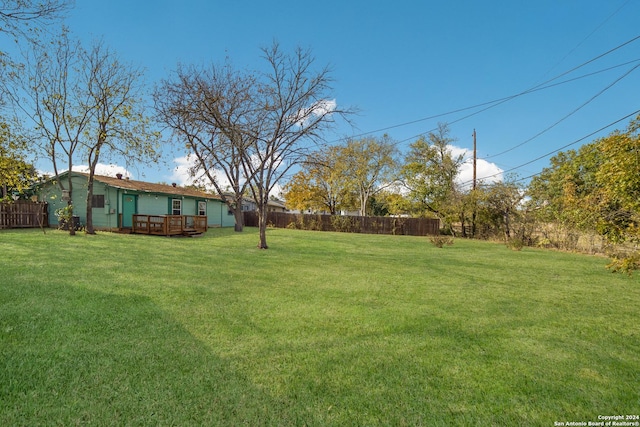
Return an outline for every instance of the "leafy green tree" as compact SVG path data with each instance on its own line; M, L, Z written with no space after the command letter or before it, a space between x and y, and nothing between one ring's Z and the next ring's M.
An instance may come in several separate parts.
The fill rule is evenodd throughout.
M337 169L345 181L347 187L352 189L358 196L360 216L367 216L367 206L371 197L394 183L397 164L396 158L397 150L394 143L387 134L379 138L370 137L354 140L349 140L338 152Z
M455 140L449 136L449 130L446 124L440 123L436 132L429 133L427 138L421 137L410 145L410 149L405 159L405 163L402 169L402 179L409 192L408 196L414 204L417 214L424 216L435 215L447 226L451 228L452 223L458 219L459 211L459 191L456 182L463 160L463 155L453 156L450 146Z
M600 231L611 243L631 243L634 250L625 250L612 254L612 261L609 267L616 271L624 271L629 273L634 270L640 269L640 253L638 246L640 239L640 115L630 123L626 132L616 132L598 141L598 148L602 156L602 162L596 174L596 180L599 184L598 203L600 214L598 225Z
M388 188L383 190L375 196L377 202L383 206L388 215L403 216L408 216L411 212L411 203L406 197L394 188Z
M292 209L298 209L302 211L309 209L316 210L327 210L334 216L340 209L347 208L352 198L351 190L346 184L342 171L340 152L342 148L341 146L332 146L311 154L306 161L301 164L301 168L285 186L287 205Z
M21 192L32 185L37 179L37 173L33 165L25 161L24 153L25 145L20 136L12 134L9 127L6 123L0 123L0 200L9 198L10 192L14 191Z
M595 143L583 145L578 151L560 152L551 159L551 165L547 168L543 169L542 173L532 179L527 192L540 220L544 222L555 222L565 229L571 230L592 231L596 230L597 219L600 214L596 208L599 188L596 178L596 174L602 162L602 156Z
M118 156L129 161L155 161L159 133L150 130L142 109L143 95L139 89L141 72L120 62L115 55L100 43L96 43L91 51L86 51L79 42L72 39L65 28L47 44L34 44L22 72L12 74L11 95L14 107L31 121L32 127L27 131L42 153L51 160L56 181L67 202L66 213L73 215L73 191L71 173L66 183L57 178L62 170L71 170L82 159L86 159L89 166L87 205L87 233L93 233L92 212L92 197L93 179L98 161L106 156ZM73 227L69 227L70 234L75 234Z
M600 224L601 232L614 242L621 242L627 240L639 240L638 228L640 224L640 136L638 132L640 117L631 123L626 132L615 132L611 135L598 141L597 145L603 160L595 176L598 185L599 205L602 214Z
M613 245L628 242L635 244L640 241L640 137L638 131L640 127L640 116L632 121L624 132L616 131L605 137L583 146L579 150L560 153L551 159L551 166L544 169L541 174L532 180L528 192L541 220L558 223L569 229L597 232ZM627 271L636 268L640 268L640 257L636 254L617 256L611 266Z
M81 51L81 74L79 78L82 85L81 90L87 94L87 103L75 106L81 113L89 118L88 126L82 142L89 168L86 219L86 233L95 234L92 218L93 183L96 168L101 158L107 156L117 156L129 162L157 162L158 156L160 133L154 129L145 110L144 103L143 80L144 74L142 70L120 61L116 54L101 43L96 43L90 51Z
M514 182L497 182L486 185L480 187L479 194L479 209L482 213L482 217L486 220L485 224L499 231L503 234L505 241L509 241L513 236L514 226L514 222L520 218L520 206L525 194L523 189Z

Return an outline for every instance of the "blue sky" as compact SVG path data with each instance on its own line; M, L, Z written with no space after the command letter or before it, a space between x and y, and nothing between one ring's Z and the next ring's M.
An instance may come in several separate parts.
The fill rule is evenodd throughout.
M472 132L476 128L480 165L479 176L515 168L575 141L635 111L640 109L640 69L631 70L640 63L640 38L552 82L558 83L599 71L595 75L523 95L481 112L481 107L426 120L426 118L519 94L585 63L639 35L640 0L422 1L329 0L321 2L250 0L164 0L146 1L116 0L102 1L77 0L66 22L75 35L88 42L99 36L125 60L145 68L150 89L178 65L221 63L227 55L238 67L260 68L260 48L277 39L287 51L299 46L312 49L319 66L330 64L335 79L333 96L340 107L356 107L360 113L352 119L356 127L341 126L325 136L329 144L348 136L370 132L374 136L387 132L404 152L419 135L433 130L439 122L448 122L457 147L469 150L473 147ZM131 170L134 178L168 182L182 179L174 170L174 160L185 154L166 148L166 165ZM511 171L524 178L540 171L549 163L549 156ZM629 119L567 148L574 148L627 125ZM602 71L635 60L626 65Z

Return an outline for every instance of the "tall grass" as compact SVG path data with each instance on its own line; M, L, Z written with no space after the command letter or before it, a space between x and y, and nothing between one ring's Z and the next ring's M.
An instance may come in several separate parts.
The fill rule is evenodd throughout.
M1 231L2 277L0 287L0 425L76 424L187 425L552 425L556 421L596 421L599 414L637 413L640 407L640 344L638 321L640 278L607 273L604 258L523 248L519 253L497 244L461 240L439 250L425 238L312 232L280 229L269 231L270 250L256 250L257 230L214 229L198 239L109 234L69 236L57 231Z

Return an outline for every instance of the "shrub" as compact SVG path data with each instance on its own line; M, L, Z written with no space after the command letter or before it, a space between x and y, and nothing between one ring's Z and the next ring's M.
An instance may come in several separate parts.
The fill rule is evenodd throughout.
M359 232L360 230L359 224L355 218L348 216L335 215L331 217L331 225L335 231L342 232Z
M439 235L437 236L433 236L429 237L429 241L435 246L439 248L443 248L446 244L448 246L453 245L454 241L453 237L444 235Z
M520 238L510 238L506 243L507 247L515 251L521 251L525 244L524 240Z
M635 251L628 254L615 254L611 256L611 261L606 267L613 272L620 272L632 275L633 271L640 269L640 251Z

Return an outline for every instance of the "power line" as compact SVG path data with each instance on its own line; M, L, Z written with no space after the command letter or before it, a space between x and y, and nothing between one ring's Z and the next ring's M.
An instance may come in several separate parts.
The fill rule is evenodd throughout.
M530 142L553 128L571 116L590 103L605 92L616 84L635 70L640 67L640 63L626 72L622 75L593 96L568 114L563 117L562 118L530 138L521 143L501 152L490 156L483 157L483 159L487 159L494 158L514 150Z
M478 179L482 180L498 176L521 168L549 156L578 143L581 142L614 125L640 113L640 109L639 109L590 133L572 142L540 156L527 162L495 174L489 175ZM463 185L468 185L472 181L466 181L460 184ZM518 181L530 178L539 174L539 173L530 176L526 178L520 179Z
M506 102L516 97L526 94L542 90L577 80L617 68L626 65L640 61L640 59L637 59L601 70L560 82L540 87L512 96L466 108L467 109L475 108L480 105L492 104L482 109L449 122L447 124L454 124L474 116ZM611 87L634 70L640 66L639 64L609 85L603 90L565 117L551 126L528 140L503 152L490 156L481 158L486 159L498 156L527 143L549 130L582 108ZM430 132L437 130L437 127L396 142L394 145L399 145L403 143L420 137Z
M333 143L351 139L359 138L368 135L378 133L397 128L402 127L421 122L438 118L457 113L470 110L488 105L488 107L450 123L455 123L487 110L508 101L530 93L556 86L583 78L621 66L638 61L638 59L603 70L551 85L550 83L606 56L639 39L640 39L640 34L607 51L593 58L552 78L547 80L519 93L505 97L458 109L426 117L393 125L341 138L330 142ZM431 131L427 131L415 136L418 137ZM401 141L404 142L415 137Z
M592 31L585 37L573 48L565 55L553 66L549 70L545 75L548 74L574 52L602 27L614 16L628 4L632 0L626 0L622 5L611 14L603 21Z

